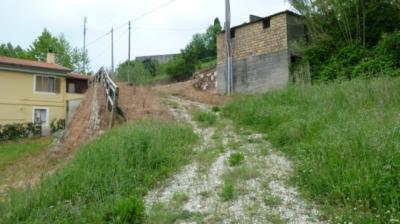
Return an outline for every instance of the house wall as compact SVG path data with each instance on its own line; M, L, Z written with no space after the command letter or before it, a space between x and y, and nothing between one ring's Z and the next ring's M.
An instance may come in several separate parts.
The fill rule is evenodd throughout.
M60 94L35 93L34 88L34 74L16 72L0 71L0 124L18 123L25 122L33 122L33 108L38 107L43 108L47 108L49 112L49 117L48 119L49 123L54 119L65 119L66 115L66 91L65 87L66 85L64 77L58 77L61 79Z

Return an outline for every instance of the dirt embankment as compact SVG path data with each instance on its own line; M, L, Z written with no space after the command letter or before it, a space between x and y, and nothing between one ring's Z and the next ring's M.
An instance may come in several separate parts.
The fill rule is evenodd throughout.
M175 83L167 85L162 85L153 87L154 90L162 94L174 95L177 96L182 97L189 100L195 101L212 105L220 106L225 104L229 99L229 97L221 95L211 91L202 91L197 89L193 87L195 80L191 80L185 82Z
M128 121L137 119L143 117L156 117L168 119L172 119L171 115L168 111L161 103L160 99L151 87L135 86L128 85L127 83L117 83L120 89L119 98L119 106L122 110Z

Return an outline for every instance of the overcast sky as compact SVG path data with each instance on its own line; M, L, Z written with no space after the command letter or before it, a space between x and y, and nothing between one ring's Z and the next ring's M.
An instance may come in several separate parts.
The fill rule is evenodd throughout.
M0 43L10 42L26 49L39 34L46 28L53 34L58 35L63 33L72 46L82 48L83 42L83 20L85 15L88 19L88 25L87 41L92 70L96 70L103 65L110 66L111 62L110 35L90 45L90 43L109 31L113 27L117 27L159 6L169 2L169 0L1 0L0 6L1 10L0 25ZM132 33L132 57L146 55L176 53L188 43L194 33L204 32L217 16L224 22L224 0L176 0L170 4L134 22ZM233 26L248 21L249 14L265 16L291 8L286 0L231 0ZM115 42L115 65L127 59L128 28L125 26L115 32L114 36Z

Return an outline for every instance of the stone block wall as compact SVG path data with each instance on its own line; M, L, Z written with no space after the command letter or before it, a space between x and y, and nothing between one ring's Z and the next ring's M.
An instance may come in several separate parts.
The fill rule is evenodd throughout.
M286 86L290 79L291 56L295 53L291 49L290 44L300 37L304 37L305 29L300 17L288 12L282 12L270 17L270 27L264 28L262 20L239 26L234 29L235 36L232 40L234 84L234 92L247 93L265 92L274 89L278 89ZM221 33L217 38L217 91L224 94L226 90L225 63L225 33Z
M235 33L235 37L232 40L233 60L239 60L244 59L250 56L263 55L263 54L276 52L288 48L287 19L287 14L281 14L270 18L270 27L265 29L263 27L263 20L233 29ZM217 38L217 53L218 57L217 60L218 64L224 63L225 57L225 33L220 33Z

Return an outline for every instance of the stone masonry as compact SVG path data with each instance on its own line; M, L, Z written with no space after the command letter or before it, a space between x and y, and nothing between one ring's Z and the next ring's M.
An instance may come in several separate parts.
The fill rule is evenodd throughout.
M296 53L291 48L291 43L299 39L305 37L306 31L304 24L302 22L302 17L290 11L285 11L263 18L251 16L252 21L232 28L231 34L232 38L234 85L234 91L246 93L251 92L265 92L274 89L281 88L287 85L290 79L290 69L291 63L295 58ZM221 93L225 92L226 85L225 74L225 32L218 35L217 42L217 91Z

